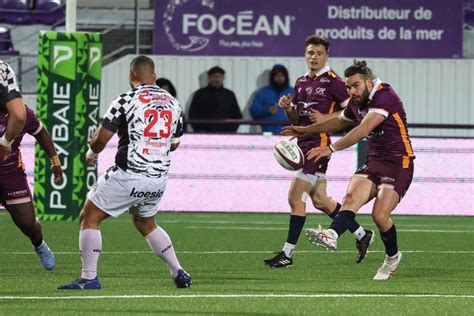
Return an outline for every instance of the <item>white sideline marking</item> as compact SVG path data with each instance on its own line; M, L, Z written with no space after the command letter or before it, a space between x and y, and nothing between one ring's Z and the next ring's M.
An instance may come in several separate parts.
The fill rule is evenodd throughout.
M95 299L135 299L139 298L148 299L182 299L205 298L220 298L224 299L241 298L304 298L308 299L313 298L393 298L464 298L473 299L474 295L457 294L359 294L357 293L353 294L342 293L338 294L202 294L180 295L111 295L75 296L0 296L0 300L72 300Z
M177 254L246 254L270 254L274 251L268 250L254 250L230 251L224 250L222 251L176 251ZM474 250L458 251L453 251L449 250L445 251L437 251L415 250L404 250L400 250L404 253L408 253L435 254L474 254ZM342 253L356 253L356 251L343 250L331 252L327 252L322 250L298 250L293 253L313 253L324 254L331 253L329 254ZM153 254L153 251L102 251L101 254ZM36 252L28 251L23 252L0 252L0 255L31 255L36 254ZM55 255L78 255L80 251L73 251L71 252L54 252ZM383 253L386 251L380 250L376 250L372 251L368 251L368 253Z
M239 226L216 227L214 226L186 226L183 228L192 229L197 229L220 230L288 230L288 227L261 227ZM398 229L397 227L397 232L407 232L430 233L474 233L474 230L448 230L430 229L432 230L426 229Z

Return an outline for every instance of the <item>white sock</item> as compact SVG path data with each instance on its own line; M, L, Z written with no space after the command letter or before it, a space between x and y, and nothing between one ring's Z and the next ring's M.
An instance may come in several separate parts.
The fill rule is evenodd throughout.
M179 269L183 269L182 268L177 258L170 238L168 235L161 227L157 226L154 230L145 237L150 247L156 255L166 262L169 268L172 278L176 278Z
M39 252L43 250L44 249L49 249L49 248L44 240L43 240L41 244L37 247L35 249L36 252Z
M290 258L292 257L292 254L294 249L296 245L291 244L286 242L282 250L283 251L284 251L286 256Z
M357 238L356 239L360 241L366 234L366 233L363 227L362 226L358 226L360 227L354 232L353 231L353 235Z
M391 256L387 256L386 261L387 263L391 265L395 263L397 261L399 254L399 253L398 251L395 255Z
M85 229L80 231L79 236L79 247L81 254L82 269L82 273L81 277L85 279L94 279L97 275L97 265L98 261L102 248L102 243L101 234L100 230L92 229Z

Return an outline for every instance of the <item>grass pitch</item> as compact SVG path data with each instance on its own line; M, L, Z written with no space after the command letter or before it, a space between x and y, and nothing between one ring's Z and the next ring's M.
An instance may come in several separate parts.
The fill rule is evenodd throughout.
M42 222L45 238L56 255L57 265L53 271L44 270L26 238L16 228L7 214L0 211L0 315L27 314L130 314L134 313L187 314L321 314L379 315L440 314L472 315L474 310L474 217L395 216L400 250L404 253L404 258L394 278L387 282L373 281L372 277L383 261L383 245L378 235L365 261L357 266L354 237L348 232L339 239L338 252L328 252L310 245L302 235L294 255L294 267L282 269L271 269L263 266L263 260L272 256L272 252L281 248L286 238L288 214L158 213L157 222L170 234L182 265L193 277L192 289L176 289L163 262L150 251L146 242L132 225L129 216L106 220L102 227L103 251L99 263L99 275L104 289L93 291L56 291L56 285L68 283L80 275L80 260L78 252L78 223L62 222ZM318 225L329 226L329 218L322 215L309 215L305 227ZM376 229L369 216L358 216L358 220L367 228Z

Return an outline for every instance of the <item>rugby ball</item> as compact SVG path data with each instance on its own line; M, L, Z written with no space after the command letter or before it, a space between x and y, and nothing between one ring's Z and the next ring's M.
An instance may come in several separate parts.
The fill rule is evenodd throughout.
M274 155L278 163L284 168L288 170L294 171L303 168L304 162L304 156L302 151L298 145L290 141L284 140L280 140L274 147Z

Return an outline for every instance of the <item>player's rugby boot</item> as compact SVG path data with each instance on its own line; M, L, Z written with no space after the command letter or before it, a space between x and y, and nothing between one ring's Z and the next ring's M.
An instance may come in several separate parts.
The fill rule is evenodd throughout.
M276 254L273 258L265 260L264 261L265 265L267 265L273 268L291 267L293 265L293 261L292 258L286 256L285 252L283 251L279 251L281 252L276 252Z
M80 278L67 285L62 285L58 286L58 289L75 290L86 290L97 289L101 289L101 285L98 277L97 277L93 279L92 280Z
M376 280L389 280L394 274L402 258L402 253L398 252L395 256L391 257L386 256L386 257L383 264L376 274L373 279Z
M362 262L366 256L369 245L374 242L375 235L374 231L370 230L365 230L365 236L360 240L356 240L356 246L359 252L356 261L358 263Z
M50 270L54 269L55 263L55 259L54 255L45 242L43 241L41 245L39 247L35 248L35 250L39 257L41 262L45 269Z
M328 250L333 251L337 249L337 234L334 230L330 229L326 230L322 230L320 224L317 229L311 229L311 228L306 230L305 234L307 238L312 244L320 246Z
M188 288L190 287L192 283L192 279L191 276L182 269L180 269L179 268L177 277L174 279L175 285L176 283L177 288Z

